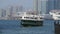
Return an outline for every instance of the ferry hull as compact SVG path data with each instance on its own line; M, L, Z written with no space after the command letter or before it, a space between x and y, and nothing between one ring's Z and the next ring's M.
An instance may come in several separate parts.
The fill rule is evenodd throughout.
M43 21L39 21L27 20L21 20L21 24L24 26L42 26L43 25Z

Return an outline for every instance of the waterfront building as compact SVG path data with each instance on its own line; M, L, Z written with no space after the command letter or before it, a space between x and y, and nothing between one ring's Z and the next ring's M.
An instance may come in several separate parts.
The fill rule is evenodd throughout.
M0 20L3 19L5 20L6 18L6 10L4 9L0 9Z
M1 10L1 17L6 17L6 10L2 9Z

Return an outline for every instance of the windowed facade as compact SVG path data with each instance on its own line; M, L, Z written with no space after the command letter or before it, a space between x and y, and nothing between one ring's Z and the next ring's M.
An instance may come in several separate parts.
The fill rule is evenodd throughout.
M48 15L49 11L54 10L54 9L58 9L58 10L60 9L60 0L34 0L35 2L34 2L34 10L36 10L37 9L38 12L42 13L42 14L46 14L47 13ZM37 3L38 2L38 3ZM38 9L37 8L38 8Z

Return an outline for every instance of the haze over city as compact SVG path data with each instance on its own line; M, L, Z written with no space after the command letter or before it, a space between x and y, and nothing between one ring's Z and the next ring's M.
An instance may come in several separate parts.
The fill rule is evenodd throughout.
M10 6L18 6L22 5L25 9L32 9L33 7L33 0L0 0L0 8L6 8Z
M28 11L36 11L36 13L43 14L50 14L48 13L52 10L53 10L57 9L55 10L60 9L60 5L59 2L60 4L59 0L0 0L0 15L1 19L2 17L6 18L10 16L11 17L13 15L18 15L19 17L19 12ZM18 13L17 14L17 12L18 12Z

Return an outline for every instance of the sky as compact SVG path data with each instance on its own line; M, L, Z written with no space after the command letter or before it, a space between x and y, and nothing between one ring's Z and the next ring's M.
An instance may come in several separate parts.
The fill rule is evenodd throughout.
M0 8L6 8L10 6L18 6L22 5L24 8L28 9L32 9L33 7L33 0L0 0Z

